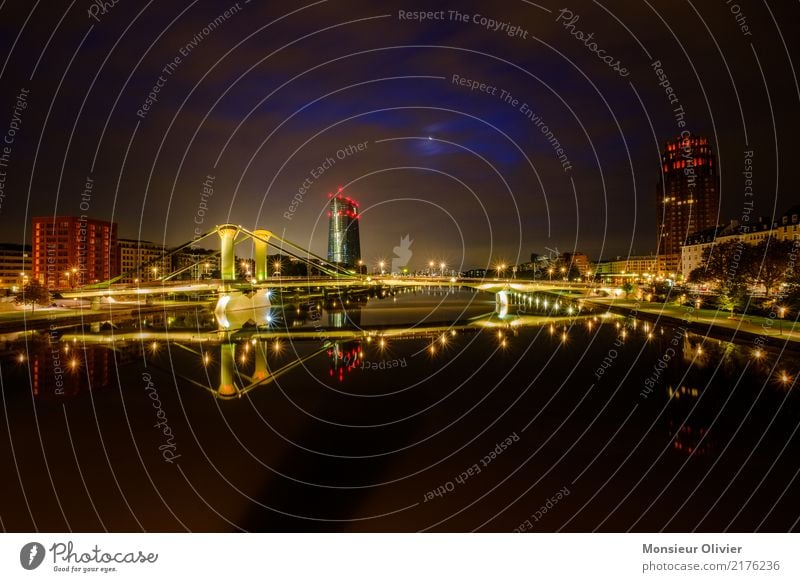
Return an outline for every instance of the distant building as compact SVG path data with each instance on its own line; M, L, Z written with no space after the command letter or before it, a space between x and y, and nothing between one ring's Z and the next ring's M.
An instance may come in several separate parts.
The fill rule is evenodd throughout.
M171 257L165 256L169 249L161 245L148 241L141 241L133 239L118 239L118 255L119 265L117 271L122 277L117 282L129 284L157 280L173 271Z
M467 278L473 278L482 279L492 275L489 270L485 268L474 268L462 272L460 276Z
M578 271L583 278L591 269L591 263L588 256L584 253L580 252L567 252L562 254L561 260L569 272L574 269Z
M0 288L10 288L22 286L26 283L31 275L31 246L19 244L6 243L0 245Z
M359 221L359 204L355 200L338 193L334 195L329 193L330 200L328 213L329 221L328 261L352 269L360 268L361 255L360 250Z
M197 248L187 248L172 254L172 268L175 273L174 279L190 279L195 280L219 278L220 274L219 257L217 252L212 250Z
M534 273L538 272L541 268L537 261L531 261L520 263L511 269L516 268L516 273L524 277L529 275L532 277Z
M48 216L32 218L32 276L49 289L67 289L111 279L117 272L118 267L117 250L117 227L116 223L92 219L82 216Z
M716 226L719 201L717 168L712 148L707 138L691 135L668 140L662 155L662 164L657 191L657 238L659 261L658 270L664 274L678 273L681 254L681 248L689 235Z
M767 218L762 217L743 225L736 220L732 220L729 224L714 227L697 232L688 237L681 249L680 272L685 279L694 269L703 266L703 256L706 249L711 247L715 244L731 241L740 241L745 244L754 245L771 237L777 240L795 240L800 239L800 205L796 205L787 210L779 219L771 223Z
M655 255L633 255L625 257L618 256L614 259L601 261L597 262L594 266L594 274L599 277L638 277L647 274L653 275L657 273L659 258Z
M172 280L200 280L220 277L218 251L191 247L175 252L169 247L148 241L140 241L133 239L120 239L118 244L119 248L119 283L131 284L162 279L167 276ZM237 276L245 279L245 273L251 269L252 265L249 259L237 258Z

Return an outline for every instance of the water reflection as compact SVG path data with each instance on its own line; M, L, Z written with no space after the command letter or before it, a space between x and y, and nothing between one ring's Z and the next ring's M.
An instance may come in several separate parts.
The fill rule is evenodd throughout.
M352 372L358 369L363 360L363 353L360 341L350 341L348 342L335 342L327 349L327 353L330 363L329 372L329 376L333 378L338 378L338 382L343 382L346 377Z
M32 394L36 399L46 402L58 402L67 400L87 391L104 388L110 385L115 364L113 351L107 348L83 349L60 343L53 346L43 346L28 351L28 355L16 358L21 366L26 362L30 372Z
M279 306L261 302L258 297L231 301L242 308L220 315L219 305L133 313L128 317L52 332L32 333L21 341L7 343L7 354L17 368L29 370L31 390L36 400L63 401L113 383L117 369L139 359L157 365L164 358L173 358L175 353L192 353L199 365L196 369L174 368L177 376L208 386L212 374L219 379L210 383L214 393L223 398L239 397L255 387L265 385L320 352L326 352L329 364L324 373L338 383L348 377L364 354L362 344L385 350L389 331L394 340L426 338L428 356L458 355L448 348L457 331L490 329L495 338L494 345L504 350L511 348L511 337L525 329L540 330L555 341L554 346L579 346L603 331L612 338L608 343L592 345L599 357L587 356L588 365L596 364L610 345L617 350L642 350L638 360L649 362L642 379L644 395L657 394L676 402L699 397L711 377L733 377L746 368L746 382L768 381L771 387L785 389L792 385L798 365L795 355L761 343L757 347L696 335L687 329L589 311L578 303L527 294L509 293L497 303L507 311L505 320L496 311L477 318L468 318L457 325L422 327L395 326L364 328L364 314L375 308L369 297L340 298Z
M152 377L181 449L182 468L198 483L218 479L207 466L223 466L260 502L275 502L286 513L303 514L310 500L324 517L360 517L361 502L373 503L377 513L418 502L420 494L452 478L516 430L522 440L504 453L501 462L528 470L532 479L508 480L513 492L501 501L520 497L551 460L562 459L553 470L556 482L571 483L581 475L570 498L587 504L598 490L612 500L600 511L604 517L616 503L616 491L626 491L644 474L656 484L674 483L688 492L712 469L733 475L761 437L760 456L780 449L795 426L800 405L791 389L800 365L797 352L769 342L734 342L701 336L684 327L592 311L573 298L509 293L506 314L497 312L497 297L441 290L370 297L326 297L241 308L242 318L224 316L231 328L223 329L214 303L187 308L149 309L89 325L2 337L4 395L17 425L32 426L33 410L55 441L70 442L60 428L67 411L78 440L98 423L128 427L114 412L125 408L128 422L141 422L136 438L146 462L162 463L157 447L146 445L154 422L152 406L140 388L144 368ZM455 443L465 443L495 423L500 429L490 439L432 476L407 487L402 477L452 455ZM273 520L245 503L225 515L249 517L257 529ZM675 513L670 505L662 515L649 513L641 527L656 530ZM399 485L385 494L376 487L368 492L376 498L358 497L367 485L394 479ZM342 509L339 494L355 483L352 514ZM778 485L788 481L796 467L780 462ZM293 479L336 486L330 490L302 488ZM112 450L131 436L115 433L105 441ZM194 439L208 445L208 456L189 448ZM183 477L162 490L186 491ZM116 450L111 453L126 462L137 457ZM614 516L613 528L626 528L630 524ZM711 507L714 491L697 504ZM181 411L192 427L177 425ZM636 496L649 502L647 490L637 490ZM67 495L84 487L78 479ZM276 478L273 467L292 479ZM492 464L502 478L502 463ZM397 521L385 528L403 529ZM324 451L324 459L307 451ZM409 449L408 455L386 452ZM217 504L228 500L210 495Z

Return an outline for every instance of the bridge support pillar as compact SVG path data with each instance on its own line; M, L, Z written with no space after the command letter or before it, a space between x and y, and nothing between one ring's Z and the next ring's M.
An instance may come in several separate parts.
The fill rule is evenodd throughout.
M271 235L271 232L261 229L252 232L258 237L253 239L254 244L255 272L255 276L258 282L262 282L268 280L268 274L267 265L268 261L267 242Z
M221 252L220 257L221 277L224 282L233 281L236 279L234 246L234 240L239 229L234 225L226 224L217 228L221 241Z
M235 345L231 342L225 342L220 345L220 382L218 391L218 395L224 397L231 397L236 395L236 390L234 382L235 350Z
M505 318L508 313L509 302L508 291L502 290L497 292L495 296L496 302L495 311L500 318Z
M267 361L267 357L268 345L266 341L258 341L255 347L255 364L253 376L253 380L260 381L267 379L269 372Z

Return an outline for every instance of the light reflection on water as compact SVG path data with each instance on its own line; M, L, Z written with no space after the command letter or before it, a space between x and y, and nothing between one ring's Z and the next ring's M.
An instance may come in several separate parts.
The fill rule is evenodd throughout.
M786 529L789 516L798 516L797 503L782 495L797 468L797 447L792 439L800 409L792 389L800 364L797 353L778 343L731 342L699 336L684 328L609 315L569 298L511 296L506 314L497 313L494 296L447 289L415 290L381 298L321 299L254 314L234 330L220 332L212 305L159 311L56 333L31 334L5 341L3 371L5 402L13 425L38 426L58 442L103 440L114 452L116 462L137 462L139 454L162 485L178 496L185 488L160 461L147 402L142 395L142 372L151 377L180 449L182 470L198 479L218 480L215 466L280 515L247 500L206 493L243 527L269 530L308 529L310 521L289 519L284 513L355 519L412 505L437 483L450 478L493 440L516 431L526 437L505 456L509 464L487 486L508 478L494 512L532 486L543 495L570 483L572 509L542 524L542 529L592 529L639 482L633 498L605 524L606 528L723 528L754 489L751 475L768 476L760 491L784 509L779 513L764 510L742 517L733 527L752 528L766 515L773 529ZM364 529L418 529L436 521L438 509L412 515L364 522ZM540 498L527 493L518 510L498 514L488 529L510 531ZM140 508L153 529L175 529L175 520ZM443 527L456 530L473 528L476 515L466 512ZM59 407L83 421L66 437ZM225 521L206 515L194 528L229 529ZM49 456L47 466L73 463L70 456ZM672 483L684 497L661 496L666 483ZM466 491L452 495L463 506L477 495ZM62 486L78 495L80 482L66 478ZM93 520L72 515L73 522L96 530ZM715 509L701 520L696 512L700 506ZM138 443L136 456L122 442ZM311 492L295 481L318 484ZM31 417L30 393L38 414ZM192 509L180 514L192 523Z

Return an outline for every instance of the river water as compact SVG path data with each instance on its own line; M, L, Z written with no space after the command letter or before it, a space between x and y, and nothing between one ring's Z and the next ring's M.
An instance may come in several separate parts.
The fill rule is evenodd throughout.
M514 304L501 319L493 295L445 288L411 290L338 304L294 305L271 309L220 334L211 304L165 307L115 316L111 322L8 335L3 338L0 458L4 471L0 516L7 531L420 531L796 531L800 507L798 424L800 405L793 383L800 367L799 354L775 337L731 342L697 336L684 327L603 314L573 301L550 298L549 310L524 297L526 318Z

